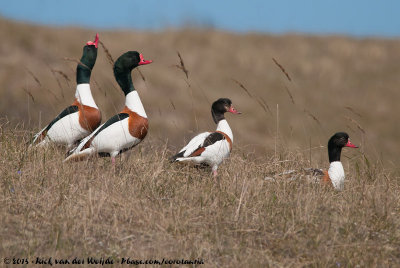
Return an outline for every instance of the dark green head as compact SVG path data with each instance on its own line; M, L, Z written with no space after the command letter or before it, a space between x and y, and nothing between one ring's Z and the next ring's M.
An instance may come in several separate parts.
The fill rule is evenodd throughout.
M99 35L97 34L96 33L95 41L88 41L86 45L84 46L83 51L82 57L80 60L81 63L78 64L77 69L77 84L90 83L90 80L91 72L95 64L97 57L98 43L99 39Z
M149 64L153 61L149 60L149 61L144 60L143 56L136 51L128 51L119 57L116 61L114 65L114 73L116 80L126 95L131 91L135 90L133 86L131 75L132 70L140 65L144 65Z
M225 119L224 115L227 111L228 112L235 114L242 114L236 110L232 104L232 102L230 99L226 98L220 98L212 104L211 111L213 119L216 124L218 124L218 122L224 119Z
M332 162L336 161L340 161L341 151L343 147L358 148L358 147L351 143L348 134L344 132L340 132L336 133L329 139L328 144L328 151L329 161Z

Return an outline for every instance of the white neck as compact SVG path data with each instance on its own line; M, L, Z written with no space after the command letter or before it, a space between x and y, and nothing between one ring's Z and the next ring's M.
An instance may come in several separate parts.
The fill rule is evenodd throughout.
M125 104L130 110L145 118L147 118L147 116L142 103L138 94L136 90L134 90L126 95L126 99Z
M225 119L218 121L217 129L215 130L223 132L229 136L229 137L232 141L233 143L233 134L231 129L228 123Z
M76 88L75 98L83 105L93 107L97 109L99 109L98 108L92 96L90 88L90 84L78 84Z
M345 176L343 167L341 162L339 161L335 161L330 163L330 166L328 170L328 173L333 185L336 190L342 190L344 185Z

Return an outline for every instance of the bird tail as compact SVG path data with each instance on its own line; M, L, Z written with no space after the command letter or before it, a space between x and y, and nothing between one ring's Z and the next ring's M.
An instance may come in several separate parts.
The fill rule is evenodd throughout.
M181 158L182 158L184 154L185 151L181 151L183 152L180 152L177 154L171 157L170 160L171 163L179 161L182 161L178 159Z
M67 157L71 156L74 152L78 150L78 146L80 145L76 146L71 149L67 151L66 156Z
M82 151L76 152L73 150L72 149L69 153L71 154L62 162L77 161L82 161L86 159L92 155L95 151L94 148L88 148ZM72 150L72 154L71 152Z
M44 128L36 134L35 134L33 138L29 143L29 147L34 146L40 143L45 137L47 133L46 128Z

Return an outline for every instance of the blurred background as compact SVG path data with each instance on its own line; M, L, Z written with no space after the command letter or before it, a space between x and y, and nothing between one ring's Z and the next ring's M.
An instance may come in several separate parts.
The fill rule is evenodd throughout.
M398 13L400 2L396 1L252 1L152 1L105 0L91 1L14 0L0 2L0 122L3 127L23 124L27 129L35 131L44 126L63 109L72 103L76 84L75 79L76 60L81 57L82 47L99 32L101 43L91 80L92 92L105 120L122 109L124 105L124 97L112 74L112 61L128 50L136 50L155 62L133 72L134 84L142 99L150 120L150 133L145 143L168 141L171 149L177 149L198 132L215 129L210 112L211 103L219 97L228 97L243 114L239 116L226 115L235 135L235 145L242 152L255 152L255 156L274 156L285 150L300 152L307 158L311 157L317 167L327 167L326 144L331 135L339 130L349 132L352 142L361 146L358 151L345 149L344 156L350 162L364 156L375 161L380 161L389 169L397 171L400 127L400 108L396 109L400 94L400 67L400 20Z

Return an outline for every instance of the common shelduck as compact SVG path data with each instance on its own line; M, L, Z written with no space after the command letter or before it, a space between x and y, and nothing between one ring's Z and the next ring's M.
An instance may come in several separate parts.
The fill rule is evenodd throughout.
M348 134L344 132L338 132L331 137L328 142L328 153L330 165L328 170L318 170L321 177L322 175L321 182L323 184L330 185L334 187L334 189L338 190L342 190L344 186L345 175L342 163L340 162L341 152L343 147L358 148L358 147L351 143L350 139Z
M126 97L124 109L118 114L112 117L106 122L95 130L92 134L83 139L80 143L70 154L64 161L73 160L81 160L93 154L97 153L101 156L110 156L113 164L115 161L115 157L119 154L134 147L142 141L147 134L148 128L148 119L142 103L139 96L132 83L131 71L135 68L142 65L150 64L152 60L145 60L142 55L135 51L129 51L120 56L114 64L114 75Z
M233 133L228 123L225 118L224 113L229 112L235 114L241 114L234 107L230 99L224 98L220 98L212 104L211 112L213 120L217 125L216 131L212 132L204 132L197 135L183 148L175 155L171 159L173 162L192 161L198 164L206 164L211 166L214 177L217 177L217 170L222 161L229 156L232 149L233 139Z
M97 33L95 39L96 40L87 42L83 49L83 54L81 59L77 66L76 75L76 79L77 85L75 95L75 99L71 106L70 106L65 109L43 129L38 133L34 137L32 144L41 146L50 143L65 145L70 148L77 142L88 135L100 125L101 121L101 114L92 96L90 86L90 81L91 73L96 61L97 55L99 37Z
M297 179L299 175L301 177L305 176L309 181L319 183L330 186L337 190L343 190L344 185L345 177L343 166L340 160L342 147L359 148L350 141L348 133L342 132L338 132L331 137L328 142L328 153L330 165L328 170L324 170L320 169L310 168L302 170L301 174L296 174L297 172L295 170L287 171L283 173L277 175L278 177L284 175L286 178L289 174L290 179ZM267 177L264 179L270 180L275 178Z

